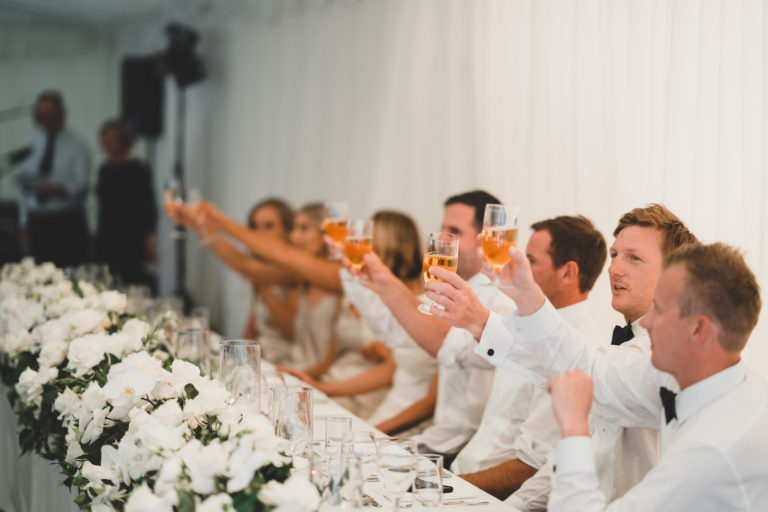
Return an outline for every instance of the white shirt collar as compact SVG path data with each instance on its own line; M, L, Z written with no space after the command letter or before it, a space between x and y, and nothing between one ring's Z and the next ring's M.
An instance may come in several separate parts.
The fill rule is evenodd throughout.
M676 412L678 421L682 423L715 400L731 390L745 380L747 372L745 364L741 360L738 363L696 383L679 392L676 398Z
M640 336L648 336L648 333L646 329L640 325L640 322L645 315L643 315L631 323L632 332L635 337Z
M589 315L589 308L587 305L587 300L582 300L582 301L557 309L565 321L570 325L578 324L576 320Z

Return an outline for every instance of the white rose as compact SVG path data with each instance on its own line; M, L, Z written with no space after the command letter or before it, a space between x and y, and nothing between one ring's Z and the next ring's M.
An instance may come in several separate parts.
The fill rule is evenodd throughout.
M41 367L38 372L41 384L46 384L51 382L57 378L59 373L58 368L46 367Z
M58 415L58 419L63 420L65 427L71 422L71 417L78 411L81 404L81 400L79 396L69 388L65 388L63 392L58 395L54 403L54 409L62 414Z
M75 336L101 331L101 325L107 323L108 319L106 313L102 311L94 309L84 309L80 310L73 310L66 313L61 318L66 321L71 325Z
M98 295L98 291L95 286L86 281L80 280L78 282L78 286L83 296L86 300L91 297Z
M33 348L35 339L28 331L19 320L14 317L4 317L0 316L0 350L9 354L15 355L22 352L29 351Z
M124 313L127 305L127 296L117 291L104 291L99 294L97 300L97 306L106 311L116 312L120 314Z
M227 402L230 397L230 394L219 381L209 381L204 383L198 383L197 389L199 393L194 399L185 402L184 409L184 418L187 419L197 416L210 415L217 416L228 408Z
M129 335L123 332L118 332L109 336L105 349L108 352L120 358L124 356L142 350L142 345L141 338Z
M101 389L96 382L91 382L86 390L82 394L80 407L76 414L78 418L78 428L82 431L85 429L93 417L94 412L105 407L106 402Z
M148 487L145 483L133 491L130 495L125 505L125 512L145 512L149 511L160 512L172 512L173 508L172 504L157 496Z
M169 400L156 409L152 414L152 416L165 425L171 427L178 427L183 421L183 414L181 408L177 400Z
M170 373L162 368L162 363L150 355L146 351L142 351L127 355L121 362L111 366L108 375L108 380L119 374L137 370L149 375L163 379L167 378ZM160 398L160 396L155 394L156 397Z
M57 300L51 300L46 307L46 315L50 318L56 318L60 317L69 311L76 310L85 309L86 305L85 301L81 298L75 295L60 298Z
M255 471L269 462L262 452L254 452L251 446L247 443L241 443L238 447L232 454L230 458L228 475L230 479L227 483L227 492L234 493L244 490L252 480Z
M30 405L40 406L42 401L42 383L38 373L30 368L26 368L20 375L19 380L16 386L16 390L22 401Z
M261 489L259 493L259 498L264 504L276 506L280 509L293 510L317 510L320 500L317 490L308 480L295 474L282 484L274 480L266 483Z
M196 507L196 512L220 512L223 510L234 510L231 496L222 493L210 496Z
M38 302L28 302L24 308L17 313L19 319L28 330L35 325L44 321L45 321L45 318L43 305Z
M42 345L42 347L38 360L40 366L57 367L63 362L67 355L68 349L69 348L67 342L62 339L51 339Z
M185 442L183 436L187 431L186 426L182 424L177 427L170 427L164 424L161 420L150 415L138 408L133 408L129 414L130 422L129 427L129 431L148 448L158 450L176 450L184 446Z
M100 363L104 357L104 344L105 336L93 334L74 339L71 343L68 352L68 367L75 369L75 376L80 377L86 374L89 370Z
M192 440L180 450L179 454L187 468L187 473L190 478L190 486L196 493L205 495L215 492L215 477L226 474L229 456L228 451L225 446L218 442L213 442L204 447L198 440Z
M142 339L147 336L150 331L150 326L147 322L134 318L133 318L126 321L122 328L120 332L137 338Z

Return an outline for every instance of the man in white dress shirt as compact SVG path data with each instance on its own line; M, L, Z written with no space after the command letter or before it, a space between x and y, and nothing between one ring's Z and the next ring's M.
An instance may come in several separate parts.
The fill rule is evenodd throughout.
M610 250L611 263L608 269L612 294L612 307L626 318L627 326L615 328L611 346L600 350L612 350L622 343L623 350L646 355L650 350L650 339L638 320L650 309L653 291L660 272L663 257L679 246L696 241L695 237L673 213L661 205L653 204L643 208L637 208L623 215L614 232L615 240ZM435 300L447 308L445 312L436 314L453 325L467 328L480 343L475 347L476 353L496 364L545 388L550 369L548 360L541 361L521 349L512 351L516 357L505 358L507 347L517 348L507 323L514 315L503 318L482 307L466 284L452 276L446 276L448 283L429 284L428 288L439 291L442 295L428 294ZM601 488L608 502L618 498L640 481L658 459L658 444L656 432L641 428L627 428L596 416L593 421L593 441L595 445ZM541 495L536 503L516 501L511 502L520 509L539 510L544 503L547 495ZM510 283L513 265L508 265L502 272L502 281ZM443 278L441 270L436 268L435 274ZM517 355L529 355L527 359L517 359ZM504 290L513 297L514 290Z
M31 141L31 153L23 163L20 172L19 222L21 227L22 243L32 254L38 262L51 261L60 266L76 265L85 262L88 249L88 232L84 208L89 183L90 157L88 150L82 139L65 126L66 112L63 99L57 91L45 91L39 95L35 107L34 117L39 130Z
M494 385L477 432L456 458L451 469L468 481L501 499L520 489L517 499L525 503L549 492L549 474L532 475L545 464L547 454L553 450L560 433L551 410L551 403L545 391L509 372L499 371L494 376ZM586 299L604 265L606 258L606 244L603 237L584 216L562 216L533 223L533 233L526 246L526 255L531 264L535 280L568 323L589 338L598 339L598 330L590 315ZM443 365L473 365L479 359L488 364L474 353L475 340L470 336L464 336L462 346L447 337L438 355Z
M420 403L407 412L412 420L423 419L425 412L434 413L434 423L417 437L421 450L445 454L446 466L475 432L480 423L486 401L490 393L494 366L486 364L479 368L439 367L434 405L428 409ZM486 204L498 204L499 200L487 192L476 190L449 197L445 202L441 230L456 235L459 239L458 275L466 279L488 307L502 314L514 311L514 303L496 288L482 285L489 283L489 279L481 274L482 258L477 252L480 246L479 236ZM364 275L368 277L367 286L374 291L412 338L434 357L446 337L471 337L464 329L453 329L447 323L418 311L419 300L381 262L374 252L365 256ZM422 412L415 410L422 405Z
M694 510L698 512L767 510L768 493L768 384L740 361L740 355L758 319L761 306L758 283L738 250L723 244L696 244L684 246L667 256L653 296L653 306L640 322L650 333L652 348L650 355L629 350L593 351L561 320L535 284L521 254L514 257L518 267L513 278L519 314L508 320L518 344L559 368L577 368L551 379L548 386L563 436L553 457L553 489L548 510L555 511ZM599 492L586 420L594 397L594 411L620 424L661 429L661 459L640 483L606 508L605 498Z

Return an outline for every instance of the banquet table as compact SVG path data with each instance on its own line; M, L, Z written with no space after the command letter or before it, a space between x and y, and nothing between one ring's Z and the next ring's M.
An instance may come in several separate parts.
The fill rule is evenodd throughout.
M80 510L74 503L77 493L59 484L64 478L58 466L36 454L20 455L17 434L18 428L16 417L4 395L0 400L0 460L5 461L0 467L0 512L42 512ZM444 484L452 486L454 491L444 495L444 503L440 510L454 510L479 509L484 511L511 510L497 499L446 470L444 474ZM377 438L385 435L329 398L316 388L313 393L313 424L318 425L325 416L344 416L352 419L352 430L364 430L372 432ZM379 482L366 482L362 490L382 507L367 507L366 510L391 510L394 506ZM269 362L262 362L262 371L274 372L274 368ZM410 497L406 494L400 508L411 508ZM285 375L286 384L303 384L289 375ZM320 440L324 434L320 428L314 428L315 440ZM0 390L5 395L6 388L0 385ZM414 509L421 507L414 505Z

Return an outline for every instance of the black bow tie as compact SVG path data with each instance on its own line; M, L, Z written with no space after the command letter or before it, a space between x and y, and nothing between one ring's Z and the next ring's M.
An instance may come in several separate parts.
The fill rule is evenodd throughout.
M626 326L615 326L613 332L611 343L613 345L620 345L627 341L631 340L634 336L634 334L631 327L631 323L627 322Z
M666 423L669 423L673 419L677 419L676 410L676 393L670 390L665 387L660 387L660 395L663 407L664 407Z

